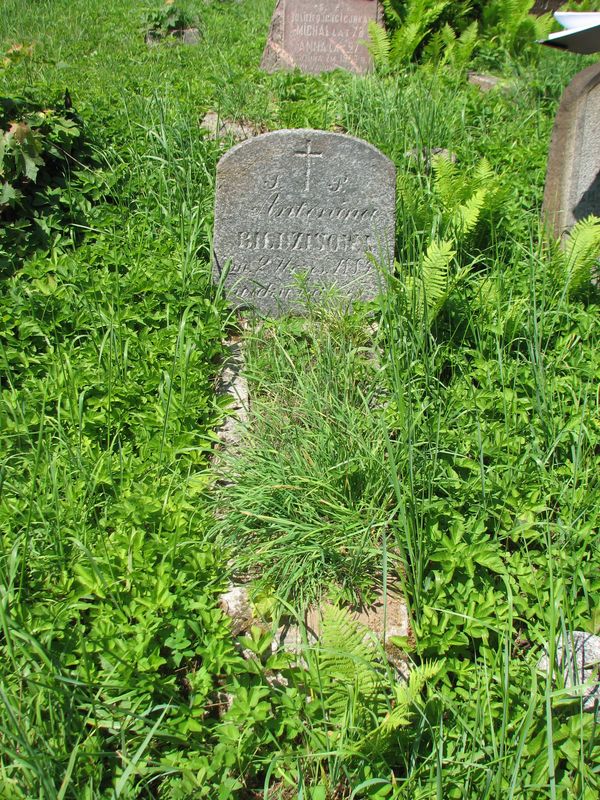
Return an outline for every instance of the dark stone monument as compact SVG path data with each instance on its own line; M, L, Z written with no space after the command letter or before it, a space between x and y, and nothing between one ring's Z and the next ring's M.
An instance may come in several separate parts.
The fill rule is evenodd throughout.
M565 90L556 117L549 154L544 199L544 217L551 232L558 238L578 221L591 214L600 215L600 64L596 64L577 74Z
M357 73L365 73L372 68L372 60L367 48L362 42L368 39L368 21L383 21L383 16L377 0L330 0L326 3L313 0L278 0L261 64L262 68L270 72L298 67L304 72L316 74L338 68Z
M217 168L214 244L214 276L216 281L226 269L225 290L235 306L254 308L266 314L302 311L303 292L298 285L298 276L303 274L309 294L316 297L321 290L332 288L343 298L366 300L374 298L379 292L382 276L370 259L370 253L385 271L393 268L395 225L395 168L393 163L371 144L350 136L322 131L297 129L277 131L261 135L235 146L222 157Z
M530 11L530 14L538 16L548 13L551 13L558 10L565 5L565 0L536 0L536 1Z

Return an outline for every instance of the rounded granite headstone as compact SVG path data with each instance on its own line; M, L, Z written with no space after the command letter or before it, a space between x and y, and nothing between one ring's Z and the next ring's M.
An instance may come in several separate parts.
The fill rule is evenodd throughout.
M578 221L592 214L600 215L600 64L595 64L577 74L564 91L555 121L549 154L544 197L544 217L548 226L557 238L571 228Z
M223 272L227 296L238 307L249 307L270 315L303 310L303 291L299 287L299 279L313 296L333 287L338 295L350 300L370 300L379 293L382 281L381 270L393 269L395 226L395 166L389 159L369 143L347 135L315 130L279 130L261 135L233 147L220 159L217 170L214 240L214 278L219 281Z

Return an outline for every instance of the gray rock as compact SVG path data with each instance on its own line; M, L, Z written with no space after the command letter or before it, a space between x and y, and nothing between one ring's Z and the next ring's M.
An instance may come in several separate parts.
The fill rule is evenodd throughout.
M482 74L471 71L468 74L468 82L478 87L481 91L486 92L490 91L501 83L501 79L492 75Z
M395 224L395 167L389 159L367 142L346 135L322 131L298 129L267 133L237 145L224 155L217 166L213 273L216 281L226 270L225 290L236 307L249 307L270 315L288 312L301 313L307 296L316 300L322 292L332 289L345 301L373 299L380 291L383 280L380 270L390 271L393 267ZM304 286L298 286L298 274L304 275ZM380 269L370 261L370 253L378 262Z
M226 419L218 430L217 434L221 447L229 453L239 448L243 433L248 425L250 401L247 380L243 374L244 358L241 342L238 336L230 339L226 342L228 352L219 379L217 391L219 395L227 395L231 402Z
M243 141L259 134L260 132L255 126L247 122L238 122L221 118L216 112L208 112L200 122L200 127L210 132L210 139L223 138L230 137L236 141Z
M583 696L583 709L591 712L600 701L600 637L586 632L575 630L564 639L560 635L556 644L556 652L554 675L556 669L562 676L565 687L572 691L573 696ZM538 669L545 672L550 672L549 654L547 650L538 663Z
M435 157L441 157L446 159L453 163L457 162L457 155L445 148L437 147L430 148L426 147L422 148L414 148L404 154L406 158L415 162L420 166L422 165L426 172L431 171L432 162Z
M549 229L557 238L569 230L576 222L591 214L600 215L600 149L598 145L600 138L600 64L595 64L577 74L565 90L556 117L549 154L544 197L543 216Z
M247 587L241 586L231 585L226 592L219 596L219 605L224 613L231 618L232 634L235 636L245 633L255 624L255 618Z
M270 72L278 70L299 67L303 72L317 74L339 68L361 74L372 69L372 59L364 43L368 38L368 24L370 20L383 21L383 14L377 0L330 0L326 3L313 0L278 0L261 64L262 68Z
M198 28L189 28L181 31L179 37L182 43L186 45L196 45L200 43L201 39L201 34Z
M153 47L161 43L166 43L171 45L179 43L187 45L198 45L202 38L202 34L198 28L189 28L187 29L175 30L165 34L159 31L147 31L145 39L146 43L149 47Z

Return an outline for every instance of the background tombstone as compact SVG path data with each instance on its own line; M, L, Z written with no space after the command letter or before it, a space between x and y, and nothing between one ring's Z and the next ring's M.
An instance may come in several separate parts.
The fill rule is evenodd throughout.
M310 294L317 294L321 288L334 287L343 298L365 300L374 298L379 292L382 277L367 255L371 252L384 269L392 269L395 231L395 168L393 163L371 144L350 136L322 131L297 129L270 132L236 145L221 158L217 167L214 243L214 276L216 281L228 265L225 287L230 300L239 307L253 307L267 315L302 310L302 294L298 286L297 275L304 272Z
M304 72L316 74L340 68L357 73L365 73L372 68L372 59L365 45L360 42L368 39L368 21L383 21L383 15L377 0L330 0L326 3L313 0L278 0L261 64L262 68L268 71L298 67Z
M556 118L550 148L544 197L544 217L551 232L558 238L578 221L591 214L600 215L600 64L595 64L576 75L564 92Z

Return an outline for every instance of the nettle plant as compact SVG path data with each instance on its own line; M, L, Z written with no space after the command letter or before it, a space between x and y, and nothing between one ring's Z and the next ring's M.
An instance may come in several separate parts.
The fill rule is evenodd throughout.
M54 239L63 236L65 224L81 216L83 194L71 192L69 179L82 165L85 148L81 121L70 108L70 99L67 94L64 103L43 108L27 99L0 97L0 270L10 268L33 248L40 246L49 246Z
M68 157L81 142L82 136L81 128L75 120L52 109L45 109L28 113L15 119L9 119L11 107L16 111L16 105L3 98L0 102L0 108L4 118L2 137L0 141L0 175L3 181L0 197L0 213L8 215L10 208L23 208L28 196L38 180L45 176L39 174L41 169L47 172L58 166L68 163Z
M148 10L144 16L143 21L145 29L149 35L158 38L175 34L192 27L197 27L198 20L190 14L183 8L172 3L167 3L161 7L156 9Z

